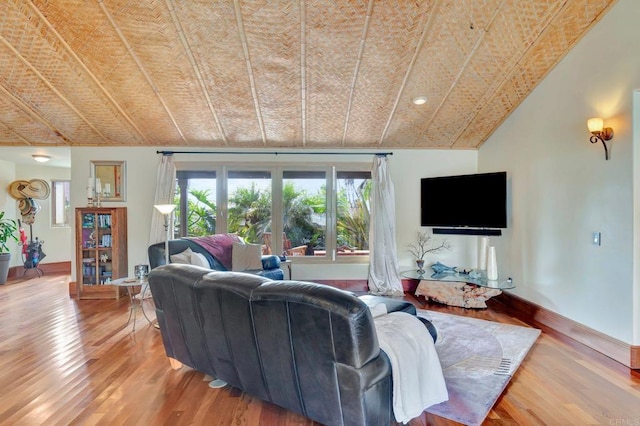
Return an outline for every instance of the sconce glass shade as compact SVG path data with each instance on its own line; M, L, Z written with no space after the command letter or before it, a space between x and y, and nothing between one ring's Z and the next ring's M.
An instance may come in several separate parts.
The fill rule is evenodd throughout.
M162 204L160 205L154 205L155 208L163 215L167 215L171 213L176 207L176 205L172 204Z
M592 118L587 121L587 125L589 130L592 134L598 134L602 132L604 126L604 122L602 118Z

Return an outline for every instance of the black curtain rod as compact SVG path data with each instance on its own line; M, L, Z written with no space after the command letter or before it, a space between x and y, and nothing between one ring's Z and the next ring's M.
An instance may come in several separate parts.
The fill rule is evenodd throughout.
M384 156L393 155L393 152L380 152L364 153L342 152L276 152L278 151L266 152L240 151L156 151L157 154L161 154L164 156L170 156L176 154L217 154L252 155L262 155L266 154L279 155L367 155Z

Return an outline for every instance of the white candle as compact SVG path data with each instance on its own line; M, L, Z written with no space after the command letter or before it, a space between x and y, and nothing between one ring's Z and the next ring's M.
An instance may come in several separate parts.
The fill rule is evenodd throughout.
M93 188L89 187L87 189L87 198L93 198Z
M89 177L88 180L88 188L93 188L94 186L94 181L92 177Z
M102 192L101 183L100 179L96 178L95 183L96 186L95 187L96 193L100 193Z
M105 186L105 193L110 194L111 192L110 183L106 183Z

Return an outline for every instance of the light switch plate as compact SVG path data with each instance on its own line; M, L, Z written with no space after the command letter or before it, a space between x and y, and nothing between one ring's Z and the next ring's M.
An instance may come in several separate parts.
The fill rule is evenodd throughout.
M596 245L600 246L601 244L601 233L599 232L593 232L592 241L593 244Z

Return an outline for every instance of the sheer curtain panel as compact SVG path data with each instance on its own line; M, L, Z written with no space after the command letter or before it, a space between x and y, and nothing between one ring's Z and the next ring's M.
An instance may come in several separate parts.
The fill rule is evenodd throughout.
M173 156L169 155L163 155L158 169L156 189L154 201L154 205L163 204L173 204L175 191L176 172L173 160ZM166 237L164 226L164 217L152 205L150 208L152 212L149 242L149 245L164 241Z
M370 292L377 295L398 296L403 296L403 289L399 273L396 245L396 228L394 188L388 169L388 158L384 156L375 156L372 171L371 211L370 234L370 259L368 283Z

